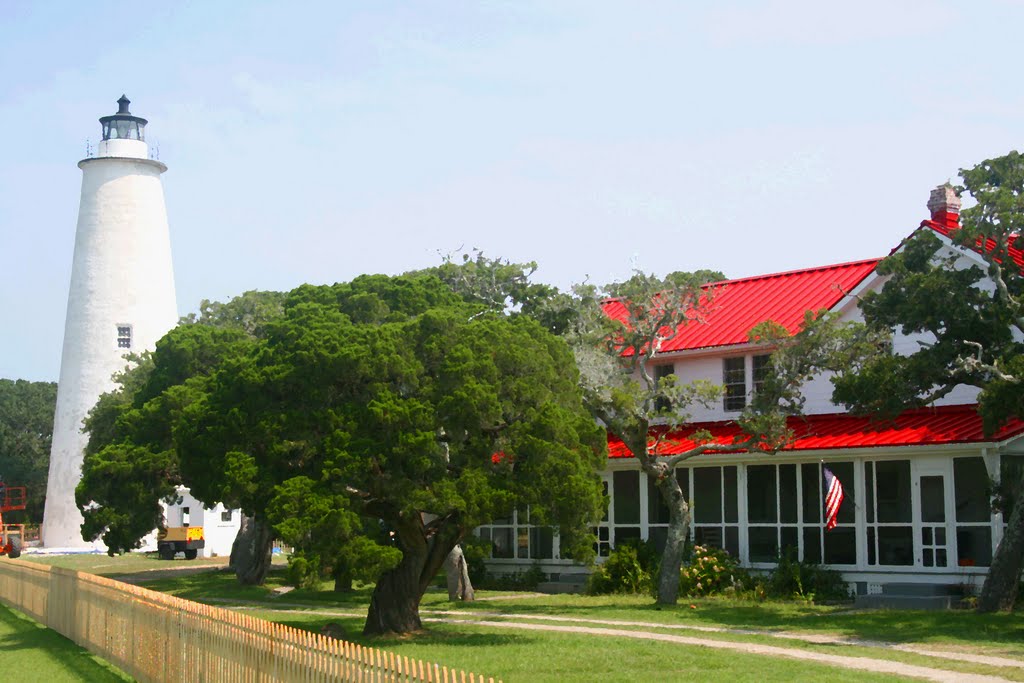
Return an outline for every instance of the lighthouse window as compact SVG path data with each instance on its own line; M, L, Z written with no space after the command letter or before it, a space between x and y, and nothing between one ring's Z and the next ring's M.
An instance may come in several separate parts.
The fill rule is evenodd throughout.
M117 325L117 348L130 349L132 345L132 327L129 325Z

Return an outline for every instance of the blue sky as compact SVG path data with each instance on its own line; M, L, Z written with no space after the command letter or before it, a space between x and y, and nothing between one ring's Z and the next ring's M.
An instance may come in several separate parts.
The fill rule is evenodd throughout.
M537 278L563 287L585 279L606 282L628 276L632 267L659 273L711 267L737 277L884 255L925 216L929 189L979 161L1020 147L1023 104L1019 44L1024 8L1020 2L861 1L856 3L788 2L445 2L203 3L24 2L0 0L0 292L0 378L57 379L81 174L76 164L99 136L97 117L113 113L123 91L170 170L164 175L180 313L194 311L201 299L223 300L249 289L289 289L299 284L344 281L367 272L397 273L438 263L440 254L478 247L491 256L539 262Z

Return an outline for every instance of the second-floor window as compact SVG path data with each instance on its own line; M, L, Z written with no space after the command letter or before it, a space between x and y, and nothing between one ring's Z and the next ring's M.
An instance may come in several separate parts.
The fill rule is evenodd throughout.
M723 406L725 411L734 412L743 410L746 406L748 396L757 392L763 382L769 367L770 354L758 354L760 355L732 357L723 359L723 378L722 382L724 391ZM748 357L750 361L750 372L748 372Z
M673 364L662 365L654 366L654 377L656 385L660 385L662 380L670 375L674 375L675 367ZM660 395L656 401L656 410L664 410L670 408L670 403L668 399Z
M770 354L760 354L752 357L753 393L757 393L761 388L770 367L769 362Z
M746 357L730 357L723 360L723 379L724 397L723 406L726 411L740 411L745 407L747 390L745 373Z

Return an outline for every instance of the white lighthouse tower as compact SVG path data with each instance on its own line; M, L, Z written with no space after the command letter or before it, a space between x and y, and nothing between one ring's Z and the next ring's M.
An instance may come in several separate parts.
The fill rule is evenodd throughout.
M81 538L82 516L75 502L75 487L79 481L87 435L82 432L83 420L101 394L115 387L112 376L126 367L125 353L154 349L155 342L177 323L177 315L168 224L160 175L166 170L166 165L150 158L145 136L146 119L132 115L128 108L130 101L122 94L117 114L100 118L102 137L94 155L79 162L83 177L69 293L41 542L50 549L92 546Z

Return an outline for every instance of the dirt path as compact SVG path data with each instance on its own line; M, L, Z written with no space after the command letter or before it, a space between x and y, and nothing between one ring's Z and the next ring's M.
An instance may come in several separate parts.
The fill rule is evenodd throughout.
M997 656L927 649L920 646L880 641L874 641L823 634L755 630L751 629L733 629L709 626L599 619L589 619L528 614L485 612L462 610L422 610L423 613L433 613L449 615L471 614L476 617L482 617L536 621L546 621L594 624L604 626L624 626L745 635L756 635L782 639L796 640L816 644L846 645L886 649L933 657L999 667L1024 668L1024 660Z
M963 673L908 664L890 660L827 654L799 649L751 643L718 640L634 630L514 622L439 618L427 619L449 623L466 623L501 628L578 633L659 641L734 651L750 654L790 658L850 669L917 678L944 683L1008 683L1009 679L993 676Z
M918 655L999 667L1024 668L1024 661L1005 657L927 649L914 645L853 639L829 635L689 625L507 613L487 612L472 610L424 610L420 613L423 621L455 624L464 623L493 628L571 633L667 642L734 651L749 654L790 658L849 669L895 675L945 683L1006 683L1012 680L991 675L973 674L868 657L850 656L772 645L687 636L653 631L610 627L628 626L643 629L686 630L699 632L762 636L817 644L848 645L901 651ZM327 617L362 617L365 613L323 610L307 604L291 603L275 603L275 607L269 607L264 603L253 601L241 606L238 601L217 600L244 609L258 609L271 612L292 612L294 608L304 608Z

